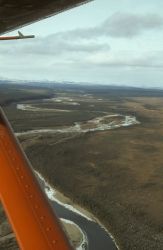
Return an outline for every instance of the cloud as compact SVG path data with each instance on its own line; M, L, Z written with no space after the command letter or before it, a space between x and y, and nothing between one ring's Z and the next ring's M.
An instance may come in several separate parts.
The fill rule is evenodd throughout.
M92 53L98 51L110 50L110 46L106 43L102 42L86 41L77 41L73 39L67 39L66 35L61 38L54 34L52 36L40 39L34 43L26 46L26 49L22 48L21 51L24 50L26 54L27 53L41 54L42 56L43 54L50 55L59 55L69 53Z
M110 51L110 46L107 41L106 37L119 38L132 38L150 30L155 30L159 29L163 27L163 18L156 14L142 14L122 13L118 12L120 13L115 13L102 23L96 27L82 28L64 32L59 32L55 34L50 35L46 37L40 37L30 41L17 41L12 43L11 47L7 41L4 45L1 45L1 54L10 55L23 55L30 54L37 55L54 56L58 56L66 54L80 53L89 53L106 52Z
M162 27L163 27L163 18L159 16L156 14L148 14L142 15L138 14L120 13L115 13L104 22L101 27L101 34L110 36L115 37L124 37L129 38L134 37L146 31L151 30L158 29Z
M118 51L118 53L114 52L106 54L107 53L97 53L93 55L89 56L85 59L85 63L90 64L92 64L98 67L102 67L109 68L113 67L116 68L120 67L121 68L127 67L134 68L163 68L163 51L153 51L141 53L136 53L133 51Z
M30 54L34 55L57 56L64 55L68 53L93 53L99 51L109 51L110 47L108 43L102 41L102 42L94 40L95 41L90 41L90 39L83 41L83 39L75 39L75 36L71 36L71 39L68 32L64 32L61 34L55 34L45 37L36 38L35 40L29 41L13 42L11 47L8 42L7 42L2 45L1 46L1 54L9 55L13 55Z
M83 28L63 32L59 32L45 37L40 37L30 40L8 42L1 42L0 65L0 71L5 73L7 75L24 77L28 79L37 78L44 78L55 79L63 77L66 81L69 77L72 79L85 79L88 77L89 79L104 78L109 79L110 75L113 71L117 78L120 71L123 75L123 70L137 71L149 71L160 72L163 67L163 51L150 51L151 45L147 47L145 46L148 41L146 37L141 38L141 44L143 44L139 49L136 43L137 39L132 39L132 47L130 39L141 35L148 31L152 31L151 35L156 35L155 31L160 30L163 25L163 18L155 14L143 14L115 13L106 20L95 27ZM151 41L152 48L159 50L156 47L159 42ZM121 76L119 76L119 81L121 81Z
M106 20L101 24L99 26L87 28L88 29L79 29L68 32L66 34L60 33L57 35L61 37L66 35L67 39L74 37L72 38L79 39L97 39L104 36L106 37L121 38L132 38L141 34L144 32L152 30L156 30L163 27L163 18L160 16L156 14L150 14L152 13L144 14L140 14L124 13L119 12L115 13Z

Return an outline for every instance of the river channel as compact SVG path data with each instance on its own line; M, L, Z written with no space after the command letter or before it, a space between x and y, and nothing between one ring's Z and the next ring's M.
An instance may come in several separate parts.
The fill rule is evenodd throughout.
M65 219L73 222L79 226L82 231L85 238L85 244L81 245L77 250L116 250L117 248L116 243L110 233L99 224L96 221L86 217L84 214L79 213L74 209L70 209L66 204L62 203L56 199L52 199L51 194L50 197L46 191L52 206L59 218ZM22 131L16 134L17 136L34 134L49 133L82 133L91 132L114 129L122 127L126 127L134 125L139 124L135 116L124 115L118 114L109 114L105 113L103 116L97 117L84 123L82 122L75 123L71 126L67 127L63 127L51 129L45 128L27 131ZM42 111L61 112L68 111L66 110L52 110L37 108L31 105L27 104L18 104L17 107L18 110L36 112ZM51 189L51 188L42 177L40 178L38 177L44 190Z
M54 199L52 197L52 192L46 192L48 190L52 189L44 180L43 178L38 177L42 187L45 191L53 208L58 217L64 219L74 222L75 224L79 226L83 233L85 240L85 244L80 246L77 250L117 250L116 244L110 234L100 225L94 220L86 216L79 211L72 207L59 201L60 200Z

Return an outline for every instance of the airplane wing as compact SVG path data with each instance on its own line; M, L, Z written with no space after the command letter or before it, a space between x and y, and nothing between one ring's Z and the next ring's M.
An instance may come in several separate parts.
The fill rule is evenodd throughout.
M39 20L43 19L61 12L72 8L90 1L91 0L7 0L3 1L0 1L0 35L6 32L11 31L15 29Z

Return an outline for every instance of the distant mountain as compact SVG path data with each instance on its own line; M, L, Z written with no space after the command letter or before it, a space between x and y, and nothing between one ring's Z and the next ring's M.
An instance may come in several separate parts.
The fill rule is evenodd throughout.
M116 97L127 96L155 96L159 97L159 96L163 97L163 89L159 88L148 88L129 86L118 86L113 84L111 85L96 84L83 82L71 82L65 81L61 82L44 80L45 81L37 81L21 80L17 80L1 79L0 81L0 85L5 84L20 85L24 85L27 87L37 87L54 89L58 90L75 91L79 92L80 93L100 94L104 95L106 94L110 96L118 96Z

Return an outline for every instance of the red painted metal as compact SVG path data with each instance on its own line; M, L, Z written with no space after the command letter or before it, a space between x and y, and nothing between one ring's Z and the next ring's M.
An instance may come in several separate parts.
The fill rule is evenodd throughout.
M0 40L15 40L24 39L35 38L35 36L34 35L30 35L28 36L6 36L0 37Z
M5 209L7 215L12 226L21 249L26 250L68 250L72 249L59 221L48 202L47 198L41 189L31 168L29 163L18 142L14 136L11 128L2 110L0 108L0 198Z

